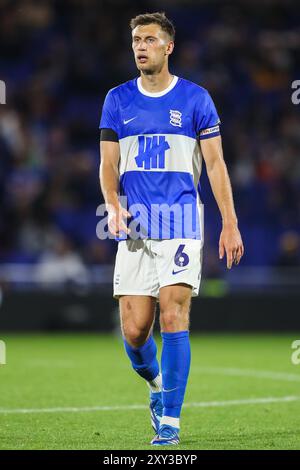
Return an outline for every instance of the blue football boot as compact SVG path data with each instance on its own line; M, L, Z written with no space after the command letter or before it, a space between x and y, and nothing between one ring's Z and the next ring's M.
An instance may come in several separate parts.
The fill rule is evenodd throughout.
M175 445L179 444L180 439L179 438L179 429L171 426L169 425L162 425L159 430L156 436L152 439L151 444L154 445L160 446L165 445Z

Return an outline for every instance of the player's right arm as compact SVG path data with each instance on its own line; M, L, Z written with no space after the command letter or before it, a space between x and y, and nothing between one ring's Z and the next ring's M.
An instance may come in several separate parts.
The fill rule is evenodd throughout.
M100 179L100 184L108 213L108 226L111 233L115 236L120 236L120 230L128 234L129 231L124 222L124 218L131 217L127 210L120 205L118 196L119 184L119 170L118 168L120 156L120 149L119 142L100 140L100 169L99 173Z

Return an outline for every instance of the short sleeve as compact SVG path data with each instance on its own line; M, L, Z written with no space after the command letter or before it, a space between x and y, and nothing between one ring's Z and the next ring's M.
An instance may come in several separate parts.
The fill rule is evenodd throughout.
M112 129L117 135L119 134L118 129L118 115L117 108L114 97L111 89L106 96L105 100L103 105L101 118L99 128L102 129Z
M200 140L209 138L214 137L220 135L220 126L219 128L220 120L216 108L212 99L208 92L205 89L205 93L196 103L196 115L195 113L196 121L196 129L197 135Z

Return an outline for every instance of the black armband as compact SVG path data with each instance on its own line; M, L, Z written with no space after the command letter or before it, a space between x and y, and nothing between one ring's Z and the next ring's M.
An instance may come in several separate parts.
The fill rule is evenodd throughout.
M112 129L108 128L102 128L100 131L100 141L106 141L119 142L118 136L116 132Z

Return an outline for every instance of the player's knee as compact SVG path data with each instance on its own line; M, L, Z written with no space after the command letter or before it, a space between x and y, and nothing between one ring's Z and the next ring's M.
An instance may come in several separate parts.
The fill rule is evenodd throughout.
M140 347L146 342L149 335L149 333L148 329L142 329L135 326L130 326L123 328L123 334L128 344L133 347Z
M180 305L173 305L175 306L164 309L161 309L160 320L161 327L164 332L172 332L180 330L185 328L186 320L184 312Z

